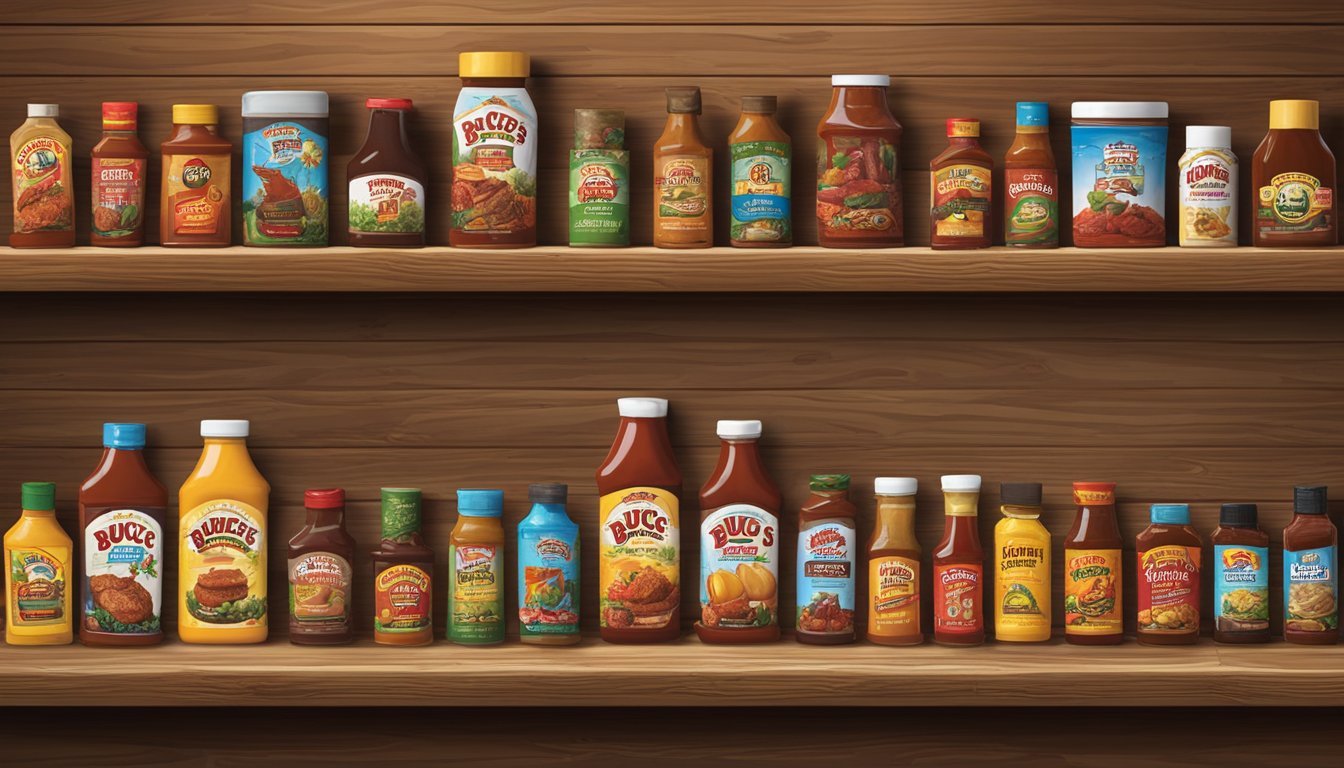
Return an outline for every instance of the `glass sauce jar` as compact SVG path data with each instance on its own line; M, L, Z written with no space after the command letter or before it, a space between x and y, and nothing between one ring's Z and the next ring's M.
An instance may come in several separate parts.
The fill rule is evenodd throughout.
M903 246L903 192L899 164L899 150L902 128L890 111L887 100L890 77L886 75L833 75L830 104L818 127L818 173L816 214L819 246L835 248L870 248Z

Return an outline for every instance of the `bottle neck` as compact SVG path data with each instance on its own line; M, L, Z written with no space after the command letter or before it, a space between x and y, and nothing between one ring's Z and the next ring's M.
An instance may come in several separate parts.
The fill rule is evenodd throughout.
M1025 519L1034 520L1039 518L1042 512L1042 508L1038 506L1012 505L1002 505L1000 509L1004 517L1014 519Z
M123 473L136 472L148 475L149 471L144 456L143 449L118 448L105 446L98 466L88 483L95 483L113 472L119 472Z
M552 516L567 515L566 505L561 503L542 503L538 502L533 504L530 513L545 516Z
M740 474L756 478L764 476L765 472L760 456L758 439L742 440L721 439L721 448L716 468L712 476L720 479L720 483L733 475Z
M23 509L21 512L21 517L32 519L55 519L55 510L35 510Z
M370 114L369 131L369 138L377 137L382 138L387 144L396 141L406 145L407 141L405 130L404 111L391 109L373 109Z
M944 493L945 503L945 514L949 519L954 517L973 518L977 516L978 492L972 491L948 491Z
M880 524L890 530L907 533L913 537L916 505L916 499L914 495L903 496L887 495L876 495L877 516Z
M949 146L958 148L975 146L979 146L979 137L953 136L955 137L948 137Z
M886 110L887 106L885 89L874 86L835 86L834 91L834 101L846 108L877 109Z
M693 113L675 113L669 112L667 116L664 132L666 134L676 133L685 134L698 137L698 122L699 116Z
M234 462L246 462L248 466L252 464L245 438L212 438L205 438L202 454L196 471L207 473L214 471L222 464Z
M343 524L345 511L343 508L324 508L320 509L306 508L306 523L315 530L338 528Z

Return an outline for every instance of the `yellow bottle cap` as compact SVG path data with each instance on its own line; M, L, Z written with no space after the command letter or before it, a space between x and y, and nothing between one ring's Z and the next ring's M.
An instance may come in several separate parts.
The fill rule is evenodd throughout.
M1319 130L1319 102L1312 100L1275 100L1270 102L1270 129L1298 129Z
M525 78L529 76L530 68L530 60L528 54L521 52L461 52L459 56L459 77L464 78Z
M214 105L188 104L175 104L172 108L172 119L174 124L183 125L218 125L218 107Z

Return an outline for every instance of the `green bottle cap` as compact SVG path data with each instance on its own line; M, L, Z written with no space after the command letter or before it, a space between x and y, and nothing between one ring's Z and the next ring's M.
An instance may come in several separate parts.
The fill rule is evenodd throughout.
M55 509L55 484L50 482L28 482L21 485L21 501L22 509L36 511L51 511Z
M413 488L382 488L381 493L381 539L386 540L400 540L408 538L421 530L421 490Z
M844 491L849 488L850 476L846 474L821 474L817 475L811 475L809 486L812 491Z

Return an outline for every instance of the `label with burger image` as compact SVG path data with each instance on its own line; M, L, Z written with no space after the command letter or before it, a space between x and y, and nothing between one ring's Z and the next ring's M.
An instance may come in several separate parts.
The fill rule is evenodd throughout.
M680 554L679 504L677 497L662 489L650 487L634 487L607 494L601 498L602 524L600 536L600 626L622 629L658 629L667 626L680 600L679 582Z
M194 508L182 518L182 584L185 610L179 620L186 626L200 628L266 625L266 590L264 518L257 509L241 501L223 499L209 501Z

